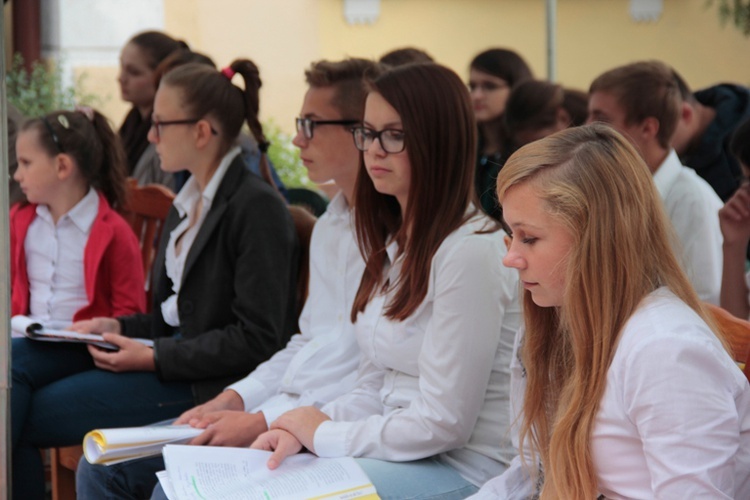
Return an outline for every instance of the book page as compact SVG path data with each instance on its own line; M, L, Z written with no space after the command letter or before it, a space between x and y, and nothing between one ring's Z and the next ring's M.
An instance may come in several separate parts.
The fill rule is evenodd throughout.
M160 471L156 473L158 481L161 486L164 493L168 500L177 500L177 497L172 486L166 471Z
M84 436L83 445L84 455L89 463L110 465L135 458L158 455L166 444L173 443L184 443L200 434L205 430L191 427L187 425L157 425L151 426L125 428L99 429L91 431Z
M278 469L270 471L266 464L272 452L242 448L168 445L164 449L163 453L170 482L177 500L203 500L210 499L235 500L365 499L378 499L375 488L353 458L319 458L311 454L299 454L287 458Z

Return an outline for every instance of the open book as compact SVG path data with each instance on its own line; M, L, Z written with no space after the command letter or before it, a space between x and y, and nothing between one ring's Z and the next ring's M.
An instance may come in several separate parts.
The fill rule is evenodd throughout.
M198 429L185 425L158 425L141 427L102 429L91 431L85 435L83 442L84 455L89 463L110 465L137 458L152 456L160 454L164 446L169 443L184 443L203 432L203 429Z
M13 336L23 336L35 340L55 342L62 342L85 343L95 345L102 348L110 350L119 350L117 346L108 342L104 341L101 335L92 333L84 333L69 331L62 329L67 325L63 325L56 323L48 327L24 315L16 315L11 318L11 328ZM131 339L153 348L153 340L133 338L135 339Z
M163 449L166 471L157 475L169 500L244 500L361 499L374 500L379 498L370 480L353 458L320 458L308 453L299 454L287 457L278 469L270 471L266 464L272 452L242 448L174 445L168 445Z

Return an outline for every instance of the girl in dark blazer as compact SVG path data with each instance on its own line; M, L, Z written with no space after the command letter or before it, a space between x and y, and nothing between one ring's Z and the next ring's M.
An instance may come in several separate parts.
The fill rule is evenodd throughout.
M16 498L43 498L43 471L37 448L75 444L92 428L142 425L176 416L192 406L212 398L228 384L251 372L256 365L284 346L295 323L294 285L296 278L297 244L292 222L281 198L270 186L245 169L235 142L245 119L265 153L268 146L257 118L260 81L257 68L251 61L239 60L221 72L204 65L186 64L164 75L156 95L149 139L155 145L165 171L190 170L191 178L176 198L162 234L154 272L154 298L152 313L113 318L98 318L73 324L75 330L101 332L106 340L120 347L115 353L92 347L32 345L18 371L13 366L14 493ZM245 91L230 83L235 72L245 77ZM143 337L155 340L152 349L128 337Z

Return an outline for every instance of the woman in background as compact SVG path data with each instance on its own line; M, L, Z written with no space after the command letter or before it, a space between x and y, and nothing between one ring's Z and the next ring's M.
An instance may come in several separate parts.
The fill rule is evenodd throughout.
M189 48L186 43L175 39L164 33L156 31L147 31L134 35L123 48L120 57L120 72L118 78L122 99L133 105L120 128L119 133L127 158L128 176L136 178L139 184L158 183L174 189L173 174L162 170L154 146L149 143L147 136L152 124L151 118L156 90L155 71L159 64L172 54Z
M533 78L532 72L521 56L509 49L493 48L478 54L470 63L469 84L474 112L479 132L475 179L475 188L483 210L498 221L502 218L495 194L495 181L498 173L510 153L509 139L504 120L506 102L512 88L522 82Z
M510 158L498 177L498 194L505 220L514 233L504 265L517 269L524 288L524 328L518 332L511 369L513 380L513 414L518 418L520 455L503 475L485 484L476 499L540 499L651 498L750 498L750 385L727 351L672 250L670 226L648 168L629 141L603 124L568 129L523 147Z

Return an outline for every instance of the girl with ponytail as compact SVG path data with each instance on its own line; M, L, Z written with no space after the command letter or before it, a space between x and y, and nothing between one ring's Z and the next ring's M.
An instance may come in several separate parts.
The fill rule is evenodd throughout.
M257 116L260 81L257 68L251 61L239 60L222 72L204 64L187 63L164 74L156 93L149 136L165 172L188 171L192 174L176 198L165 222L153 270L153 312L117 317L113 314L73 323L74 330L100 333L120 350L105 351L92 347L62 358L56 353L24 353L29 360L20 371L13 367L14 494L39 483L41 492L25 492L16 498L43 498L43 470L37 448L80 443L85 433L95 428L137 426L176 417L189 408L213 398L227 386L241 378L285 345L296 323L295 293L297 254L296 235L286 206L273 188L246 169L235 143L245 119L260 143L266 143ZM245 77L245 88L236 87L230 80L236 71ZM131 338L153 338L153 349Z
M128 224L115 210L123 206L125 195L125 160L120 143L107 121L100 113L89 108L76 111L57 111L25 123L17 137L18 168L13 176L29 201L13 207L10 218L11 252L11 308L14 315L27 315L50 326L69 326L72 321L104 316L140 313L145 309L144 277L138 240ZM58 365L46 362L42 353L63 364L79 355L90 358L83 344L50 344L15 337L12 347L13 390L12 401L14 472L35 480L14 480L14 498L44 498L44 481L38 448L21 446L23 428L32 403L31 392L46 385L47 376L57 377ZM23 471L29 467L38 470L38 474L25 476Z

